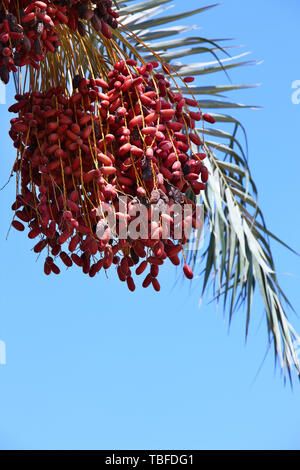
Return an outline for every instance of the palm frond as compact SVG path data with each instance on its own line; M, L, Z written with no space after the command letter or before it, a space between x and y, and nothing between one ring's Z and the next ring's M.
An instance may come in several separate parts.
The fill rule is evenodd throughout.
M257 204L257 191L251 177L249 168L245 160L241 161L240 156L233 151L230 155L234 163L218 159L211 148L215 147L220 150L219 146L207 141L204 147L209 156L207 164L210 174L207 190L203 198L205 220L208 223L210 234L204 254L196 245L189 253L189 261L197 271L199 265L205 264L202 296L212 279L215 299L219 301L223 296L224 308L228 309L230 322L234 313L242 303L246 305L246 337L248 334L252 303L255 287L258 285L265 307L269 338L274 341L274 349L283 369L290 372L295 365L298 372L300 365L294 347L299 338L288 320L282 301L286 299L278 283L273 257L268 241L268 236L274 237L266 228L261 210ZM229 148L224 145L223 151L229 154Z

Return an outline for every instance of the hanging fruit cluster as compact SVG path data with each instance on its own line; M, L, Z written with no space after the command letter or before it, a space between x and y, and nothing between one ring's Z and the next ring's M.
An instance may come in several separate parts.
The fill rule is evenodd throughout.
M67 5L69 14L68 25L70 27L74 30L78 30L81 35L85 35L85 26L81 20L85 20L90 21L92 26L98 32L100 32L109 39L113 36L109 27L116 29L118 25L117 20L119 15L116 11L112 10L112 0L97 0L92 2L89 0L71 0L67 1L57 1L52 3L62 5Z
M197 223L194 204L185 197L190 188L196 195L205 188L209 173L202 160L207 156L195 149L201 146L201 140L194 131L196 121L204 120L213 121L212 117L189 109L198 107L196 102L171 89L167 67L166 74L154 72L159 63L151 62L138 67L135 60L123 60L114 64L107 81L100 78L88 79L77 76L73 79L74 93L70 96L61 87L53 88L46 92L32 92L16 96L17 101L9 110L18 113L18 117L12 119L10 135L19 151L19 156L14 166L20 186L18 195L12 207L16 217L11 224L18 230L24 231L23 221L29 225L29 239L40 238L33 248L35 253L47 252L44 267L45 274L59 273L58 258L68 267L76 264L92 277L102 268L108 269L112 264L116 265L120 280L126 282L130 290L136 289L131 270L136 264L136 274L140 276L149 266L150 270L143 282L143 288L152 284L155 290L161 289L157 278L159 268L168 257L174 265L181 264L178 255L187 241L184 230L181 238L174 239L175 219L165 210L175 204L190 203L193 209L190 217L180 222L182 226L189 225L195 227ZM147 237L136 239L114 237L101 210L105 203L116 214L117 228L136 219L135 206L138 202L147 206ZM159 222L152 222L152 213L161 210ZM186 277L192 278L193 274L188 265L183 266ZM120 205L120 195L126 198L126 210ZM169 223L167 230L163 222Z
M74 31L78 31L83 37L86 33L86 28L83 20L88 20L97 32L101 32L106 38L111 38L112 34L108 24L113 28L117 27L116 19L119 15L111 9L112 5L112 0L100 0L96 2L72 0L68 1L60 0L56 1L52 0L36 1L22 0L17 1L3 0L0 6L0 79L7 84L9 80L10 71L16 72L18 67L30 65L38 69L40 62L44 60L48 52L55 53L60 44L59 38L56 28L57 24L65 24Z

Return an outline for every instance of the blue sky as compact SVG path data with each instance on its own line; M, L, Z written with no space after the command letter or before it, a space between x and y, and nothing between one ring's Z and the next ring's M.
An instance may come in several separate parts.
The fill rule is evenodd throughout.
M244 339L245 313L242 309L236 314L229 334L226 314L205 299L199 310L201 283L178 283L174 289L176 273L169 265L161 272L161 293L139 289L132 295L111 273L108 281L102 274L91 279L73 268L57 277L42 275L42 262L35 262L30 243L24 234L12 230L6 242L14 193L12 181L0 194L1 206L0 244L1 256L0 340L5 341L7 350L7 365L0 365L0 449L300 449L300 388L285 387L278 371L274 372L273 352L269 353L259 374L255 379L266 350L266 333L262 301L257 297L254 301L249 339L246 347ZM299 59L299 2L278 0L253 1L226 0L217 8L186 21L203 27L203 35L212 38L232 37L252 53L250 57L264 61L260 66L233 70L230 74L233 83L262 83L261 87L228 95L229 99L263 106L260 111L242 110L234 113L243 121L248 133L251 169L259 191L259 201L271 230L300 252L299 177L300 173L299 142L300 106L292 103L292 81L300 80ZM299 273L300 260L278 245L272 244L280 281L296 310L300 313ZM0 111L2 141L1 185L5 183L15 156L8 134L10 116L2 103ZM198 84L229 83L221 73L217 78L207 76ZM7 88L7 103L13 103L13 84ZM300 333L300 321L291 313L291 318ZM191 0L188 8L197 8L200 2ZM175 1L174 11L182 11L182 5Z

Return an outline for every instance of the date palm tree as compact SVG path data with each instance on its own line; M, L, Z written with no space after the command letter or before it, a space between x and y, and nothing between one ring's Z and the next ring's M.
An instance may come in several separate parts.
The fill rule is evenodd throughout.
M110 68L110 60L122 55L140 60L157 60L168 64L175 77L196 77L195 83L187 88L179 79L177 85L183 93L196 97L199 106L204 112L208 110L215 121L215 126L200 127L195 131L205 138L203 146L208 156L207 165L210 174L205 192L196 201L204 207L204 221L208 234L204 246L200 248L201 238L196 241L188 252L189 262L196 274L202 275L199 295L203 295L209 286L213 287L216 302L222 301L230 321L234 312L245 304L247 313L245 330L247 336L251 317L254 313L252 309L252 303L255 287L259 289L264 306L267 324L267 341L273 344L275 356L279 361L284 373L291 377L293 369L300 376L300 366L294 346L299 339L288 318L287 311L291 306L278 282L269 240L273 239L290 249L271 232L265 223L263 213L257 202L257 192L247 157L247 145L245 129L240 121L234 117L234 110L251 107L227 100L224 94L256 85L234 84L227 80L230 69L254 64L245 53L234 56L230 55L231 43L228 39L207 38L199 34L194 26L180 24L181 20L193 16L198 24L201 19L200 14L217 5L211 5L200 7L194 10L171 14L164 14L172 5L172 0L115 0L115 9L119 15L119 28L112 30L112 39L108 40L94 28L89 27L84 35L60 25L56 26L61 40L61 46L57 54L48 54L38 71L28 66L25 75L18 72L14 75L17 91L30 82L30 86L40 88L64 83L68 87L72 87L72 77L79 73L86 75L100 72L106 76ZM222 71L225 84L210 85L212 75ZM239 140L240 133L244 135L245 144ZM194 63L194 56L201 61Z
M189 252L190 261L203 277L201 292L202 297L210 281L213 285L216 302L222 300L230 321L234 311L245 304L247 309L246 322L246 337L252 312L252 303L255 287L258 286L264 306L268 332L268 341L273 343L274 351L284 371L290 374L293 368L300 374L300 366L294 346L298 341L298 336L288 319L286 309L291 307L278 282L273 258L269 242L270 237L290 249L287 245L276 237L265 224L263 213L257 202L257 188L252 178L247 155L247 140L244 145L237 139L239 129L246 136L244 127L233 115L223 111L251 107L230 101L223 94L232 91L251 87L251 85L228 84L210 85L211 75L221 71L225 78L231 68L254 64L256 62L247 59L247 52L232 57L229 53L228 39L212 39L200 36L194 26L178 24L180 20L195 15L197 24L200 18L199 14L218 6L214 4L171 15L164 14L170 6L171 0L149 0L142 2L119 2L121 21L133 34L129 41L146 58L151 57L153 51L169 62L179 75L199 77L191 91L197 97L198 103L203 110L209 110L218 125L210 128L199 129L200 134L205 134L205 148L208 153L208 164L210 175L205 193L201 201L204 206L204 219L209 231L209 235L205 249L199 250L197 244ZM192 62L195 55L204 59L200 62ZM227 130L226 124L231 125L231 130ZM198 266L206 266L203 270Z

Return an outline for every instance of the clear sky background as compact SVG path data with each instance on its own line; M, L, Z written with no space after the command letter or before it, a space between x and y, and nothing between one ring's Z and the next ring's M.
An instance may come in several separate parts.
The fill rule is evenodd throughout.
M10 208L14 197L14 184L12 181L0 194L1 207L0 244L1 255L0 340L5 341L7 349L7 365L0 365L0 449L300 449L300 386L285 387L278 370L274 372L274 357L271 349L257 377L257 373L266 351L266 330L262 302L258 296L255 300L248 344L244 342L245 313L242 309L235 315L229 334L227 316L206 298L199 310L201 281L178 283L175 289L176 271L168 264L161 274L161 292L140 288L133 294L110 273L107 281L104 272L92 279L74 268L57 276L44 277L42 261L36 262L26 235L12 230L7 241L5 239L12 215ZM292 82L300 79L299 0L225 0L221 6L185 21L203 27L203 35L212 38L236 38L234 44L243 44L251 53L251 58L265 60L260 66L231 70L230 75L234 83L261 83L262 87L227 95L229 99L264 106L260 111L244 110L235 113L243 122L248 132L251 169L259 191L259 201L270 229L300 252L299 176L300 172L299 143L300 105L292 104ZM300 309L299 271L300 259L273 243L280 281L298 313ZM10 116L5 105L0 105L1 133L1 186L7 180L15 155L8 133ZM210 75L197 79L200 85L229 83L223 73L216 78ZM210 2L190 0L187 6L192 9ZM8 106L14 101L12 81L7 91ZM291 313L291 318L300 333L300 321ZM183 3L175 0L175 11L183 11Z

